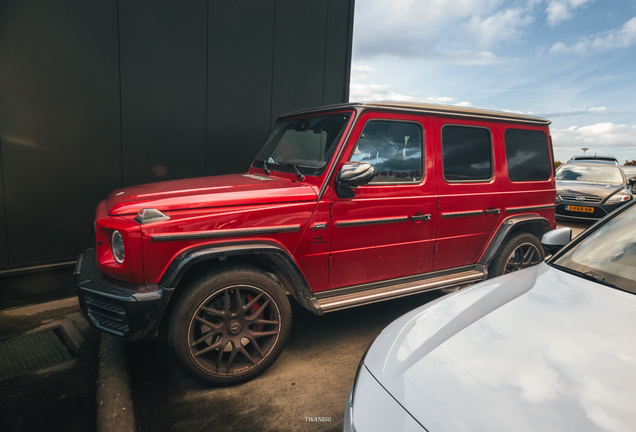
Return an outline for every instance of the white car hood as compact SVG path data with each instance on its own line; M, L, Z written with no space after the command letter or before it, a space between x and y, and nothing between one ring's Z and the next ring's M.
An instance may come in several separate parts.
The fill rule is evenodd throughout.
M387 391L429 432L456 431L559 431L633 431L636 420L636 295L603 286L543 265L487 281L412 311L387 327L372 346L365 360L365 366Z

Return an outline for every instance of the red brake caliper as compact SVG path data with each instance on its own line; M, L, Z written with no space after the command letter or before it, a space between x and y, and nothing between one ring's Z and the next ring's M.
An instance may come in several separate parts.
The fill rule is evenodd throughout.
M258 302L251 306L250 313L253 314L258 311L258 310L260 306ZM263 331L264 325L265 324L257 324L252 327L254 331ZM248 302L252 301L254 297L248 294L247 296ZM262 312L258 318L259 319L263 319L264 312L263 314Z

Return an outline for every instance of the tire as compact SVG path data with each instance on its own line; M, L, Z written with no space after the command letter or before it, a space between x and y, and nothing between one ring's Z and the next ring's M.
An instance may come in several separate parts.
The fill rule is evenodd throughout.
M215 386L226 386L248 381L265 371L281 354L291 331L291 306L279 283L258 267L244 264L232 264L193 280L186 288L182 296L178 298L168 324L168 343L177 361L184 371L198 381Z
M489 278L517 271L538 264L544 260L545 256L543 246L537 237L529 233L523 232L514 235L504 243L491 263L489 267Z

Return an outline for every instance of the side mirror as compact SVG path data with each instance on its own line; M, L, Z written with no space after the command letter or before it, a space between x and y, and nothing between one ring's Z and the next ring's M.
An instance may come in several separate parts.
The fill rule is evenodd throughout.
M373 166L367 162L346 162L342 167L336 181L336 189L337 195L341 198L351 198L355 197L355 193L352 188L366 184L373 179L375 172Z
M572 240L572 229L568 227L563 227L565 228L561 228L549 231L542 236L541 242L545 250L551 254L555 254L557 252L566 245Z

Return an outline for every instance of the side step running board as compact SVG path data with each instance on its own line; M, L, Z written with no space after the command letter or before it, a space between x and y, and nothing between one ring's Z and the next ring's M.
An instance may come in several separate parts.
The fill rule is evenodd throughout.
M485 279L486 273L477 269L469 269L464 271L436 276L432 275L420 279L406 278L395 279L394 283L385 282L380 286L376 283L370 284L366 287L362 286L342 288L331 291L316 293L316 298L324 313L381 301L410 295L436 289L457 287L478 282Z

